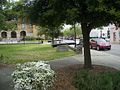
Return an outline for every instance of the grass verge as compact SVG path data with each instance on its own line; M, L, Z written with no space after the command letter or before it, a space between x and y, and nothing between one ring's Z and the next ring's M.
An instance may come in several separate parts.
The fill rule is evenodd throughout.
M51 47L51 45L47 45L33 44L25 44L27 45L22 44L20 45L0 45L0 62L2 63L11 64L22 63L30 61L34 61L45 60L43 61L49 60L53 60L65 57L71 56L75 54L73 51L61 52L57 52L56 49Z

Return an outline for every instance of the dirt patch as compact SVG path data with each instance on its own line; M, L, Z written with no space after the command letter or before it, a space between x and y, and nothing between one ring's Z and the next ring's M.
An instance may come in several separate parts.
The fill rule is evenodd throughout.
M14 65L4 64L0 64L0 69L5 68L11 68L16 67Z
M83 69L83 65L79 64L75 65L69 66L59 69L54 70L56 71L56 76L57 76L53 86L50 90L77 90L74 86L72 82L73 82L73 78L76 72L80 70L81 69ZM110 71L108 72L113 72L118 71L116 69L108 67L102 66L96 65L98 66L94 65L93 68L94 69L89 70L94 73L101 72L105 72Z

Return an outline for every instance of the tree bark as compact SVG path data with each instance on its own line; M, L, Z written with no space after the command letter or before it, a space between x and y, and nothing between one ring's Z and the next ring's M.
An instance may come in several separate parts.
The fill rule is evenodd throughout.
M52 44L54 44L54 36L52 36Z
M76 28L74 23L74 33L75 37L74 35L75 43L75 48L76 46Z
M81 23L82 32L83 36L83 42L84 46L83 44L84 48L84 68L91 69L92 67L91 56L89 44L89 36L91 29L88 25L87 27L87 23Z

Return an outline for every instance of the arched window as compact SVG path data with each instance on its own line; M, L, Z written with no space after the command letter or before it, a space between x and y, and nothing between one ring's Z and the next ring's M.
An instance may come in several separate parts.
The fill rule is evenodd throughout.
M7 38L7 32L2 32L1 35L2 38Z
M11 34L11 38L17 38L17 35L15 31L12 31Z
M26 32L25 31L21 31L20 33L20 37L25 37L26 36Z

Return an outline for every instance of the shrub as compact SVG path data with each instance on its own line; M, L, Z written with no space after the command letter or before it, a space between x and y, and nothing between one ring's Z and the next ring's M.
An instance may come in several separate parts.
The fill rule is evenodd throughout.
M48 90L49 87L51 87L54 81L55 73L50 67L51 66L43 62L29 62L22 64L18 64L15 71L12 73L13 81L15 85L14 86L15 90Z
M36 39L35 37L27 36L25 37L25 41L37 40Z
M74 84L77 89L78 87L78 90L120 90L120 72L108 72L98 73L94 74L86 70L81 70L83 71L78 72L75 77Z

